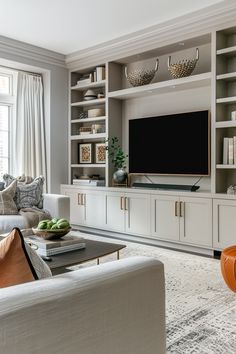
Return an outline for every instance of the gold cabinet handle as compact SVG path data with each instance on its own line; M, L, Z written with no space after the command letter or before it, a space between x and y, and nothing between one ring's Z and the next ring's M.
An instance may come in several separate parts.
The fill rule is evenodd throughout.
M123 198L125 199L125 210L128 210L128 197Z
M81 199L80 198L81 194L79 192L77 196L77 201L78 205L81 205Z
M178 201L175 201L175 216L178 217Z
M124 210L123 205L123 198L125 197L120 197L120 209L123 210Z
M185 202L181 201L180 204L180 217L184 217L185 211Z

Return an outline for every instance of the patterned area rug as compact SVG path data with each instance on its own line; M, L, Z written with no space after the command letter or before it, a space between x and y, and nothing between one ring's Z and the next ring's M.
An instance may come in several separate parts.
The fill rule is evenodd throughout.
M122 258L140 255L156 258L164 263L166 284L166 312L167 334L167 353L182 354L236 354L236 294L227 288L222 278L220 268L219 260L161 248L98 236L86 235L86 237L107 242L118 243L123 243L128 246L120 252ZM116 259L116 253L99 259L101 263ZM93 261L78 267L87 267L95 264ZM78 266L72 268L77 270Z

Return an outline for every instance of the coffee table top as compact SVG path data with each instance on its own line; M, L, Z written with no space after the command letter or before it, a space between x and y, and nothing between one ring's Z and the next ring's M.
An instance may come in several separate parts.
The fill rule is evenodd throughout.
M85 238L86 247L82 249L75 250L56 255L50 256L51 261L45 261L52 270L58 268L63 268L71 266L76 265L89 261L108 255L112 253L117 252L126 247L127 245L114 243L97 241L89 239L86 239L86 235L82 234L77 235Z

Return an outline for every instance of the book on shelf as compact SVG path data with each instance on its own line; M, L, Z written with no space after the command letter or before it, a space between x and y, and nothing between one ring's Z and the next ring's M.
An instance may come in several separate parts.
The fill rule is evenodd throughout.
M50 256L50 255L62 253L75 250L84 248L86 247L86 243L84 238L83 237L75 236L68 234L59 239L54 239L48 240L41 237L35 235L27 237L27 241L31 243L37 247L37 253L43 256Z
M228 164L229 147L229 139L228 137L224 137L223 142L223 164Z
M236 163L236 136L234 136L233 139L233 159L235 165Z
M234 164L233 152L234 152L233 142L233 138L231 138L233 137L229 138L229 142L228 155L228 164L232 165L233 164Z

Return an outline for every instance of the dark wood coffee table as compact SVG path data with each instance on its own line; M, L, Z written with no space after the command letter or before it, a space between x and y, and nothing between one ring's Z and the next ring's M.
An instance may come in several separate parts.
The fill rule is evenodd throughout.
M80 264L89 261L93 260L97 260L97 264L99 264L99 258L117 252L117 259L119 259L119 251L127 246L126 245L106 242L97 241L85 238L86 248L72 251L56 255L50 257L51 261L46 261L51 270L53 275L61 273L68 271L66 268L71 266Z

